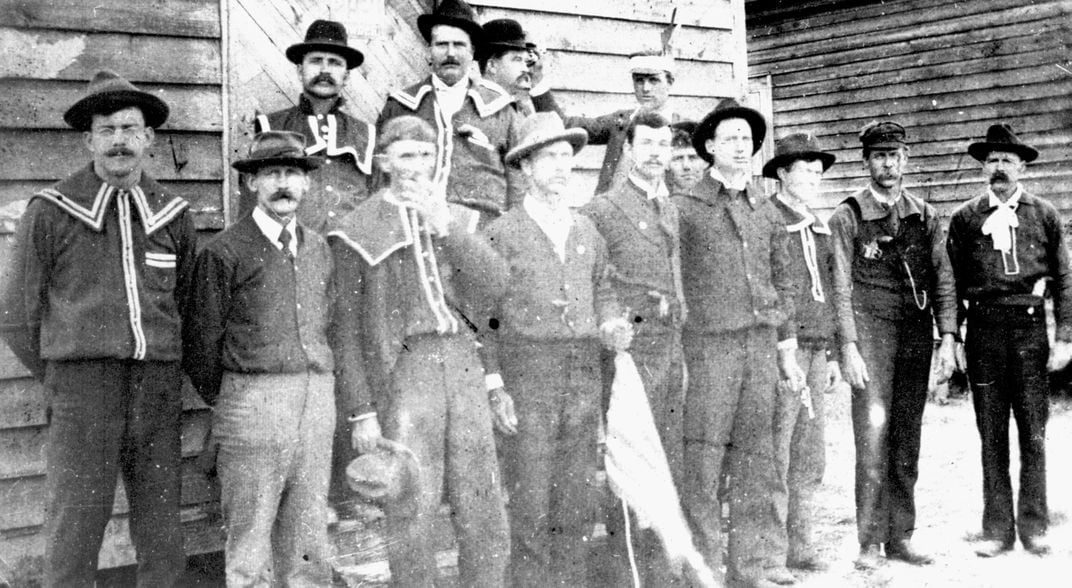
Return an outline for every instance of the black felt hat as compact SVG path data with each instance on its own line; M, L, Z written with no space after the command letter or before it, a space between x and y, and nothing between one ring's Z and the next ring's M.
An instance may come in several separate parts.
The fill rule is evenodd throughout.
M433 13L419 15L417 19L418 28L425 40L431 43L431 32L433 27L437 25L446 25L456 27L466 31L469 35L475 51L483 42L484 30L476 19L475 12L471 6L462 0L446 0L437 7Z
M713 158L706 148L706 141L713 137L718 124L724 120L738 118L745 120L751 128L753 145L753 155L759 151L766 134L766 122L761 113L756 110L739 104L735 99L729 98L723 100L708 114L704 117L692 134L692 144L698 155L710 164L713 163Z
M248 158L233 162L232 167L240 172L247 173L254 173L261 168L274 165L298 167L307 171L318 168L324 162L321 158L307 156L305 152L305 137L299 133L288 131L265 131L254 136L250 149Z
M774 155L763 167L763 176L773 179L779 179L777 175L777 169L791 165L795 160L820 160L824 172L829 169L836 159L836 155L821 150L815 137L805 133L795 133L786 136L776 142Z
M968 148L968 153L978 161L985 161L991 151L996 151L1016 153L1024 162L1030 162L1038 158L1038 151L1020 141L1008 124L996 124L989 127L984 141L972 143Z
M157 128L165 123L169 114L169 107L163 100L152 94L138 89L128 81L110 70L98 71L88 85L86 95L69 108L64 115L64 120L72 127L80 131L90 131L93 115L98 114L107 115L128 107L136 107L140 109L148 127Z
M321 51L333 53L340 55L346 60L348 70L359 66L364 60L364 55L358 50L349 46L347 31L342 23L326 20L316 20L307 29L304 41L290 46L285 51L286 57L295 64L300 64L307 53L314 51Z
M527 41L527 36L520 23L512 19L497 19L483 23L483 49L485 53L489 54L495 51L526 51L535 45Z

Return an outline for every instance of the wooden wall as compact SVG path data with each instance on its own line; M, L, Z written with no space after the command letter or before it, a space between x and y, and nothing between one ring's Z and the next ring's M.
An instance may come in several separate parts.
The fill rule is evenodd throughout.
M983 137L989 124L1009 122L1023 140L1041 150L1040 158L1029 166L1024 185L1030 191L1048 198L1067 214L1072 213L1072 49L1072 0L1029 0L948 2L941 0L806 0L797 2L750 0L746 3L749 65L752 75L771 74L776 138L794 132L810 132L838 156L838 162L826 175L826 206L831 207L868 181L859 150L858 130L869 121L889 117L907 126L911 148L907 186L949 214L957 203L978 194L985 188L977 162L966 154L968 144Z
M673 8L677 8L676 23L683 25L673 40L678 72L672 93L675 105L681 114L697 120L712 109L720 98L745 96L747 81L744 47L743 0L679 0L674 2L645 0L473 0L482 21L511 17L519 22L544 53L547 75L559 103L567 114L595 116L635 106L627 56L636 51L661 49L661 34L670 20ZM593 192L605 150L603 146L590 146L580 153L577 188L588 193Z
M35 191L69 175L90 160L79 133L68 128L61 118L64 111L84 94L88 80L101 68L111 68L137 85L162 97L171 107L171 117L159 131L149 165L150 173L193 204L197 226L206 231L224 227L223 181L225 177L221 34L219 0L160 0L131 2L124 0L4 0L0 2L0 88L0 203L6 215L0 229L0 259L6 259L12 228L24 202ZM23 585L39 571L44 542L39 533L44 515L44 442L47 432L43 391L5 347L0 344L0 584ZM204 479L194 471L192 460L200 448L207 415L197 400L189 397L183 434L184 464L183 518L188 524L188 550L193 554L219 542L219 525L199 505L210 497ZM127 501L120 491L101 555L102 567L132 563L134 552L127 534Z

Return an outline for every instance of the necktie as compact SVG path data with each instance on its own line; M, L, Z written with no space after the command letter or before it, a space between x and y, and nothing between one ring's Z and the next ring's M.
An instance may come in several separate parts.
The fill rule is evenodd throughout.
M294 257L293 253L290 247L290 243L292 238L290 231L284 228L279 235L278 241L282 246L282 251L284 255L288 260L293 261Z

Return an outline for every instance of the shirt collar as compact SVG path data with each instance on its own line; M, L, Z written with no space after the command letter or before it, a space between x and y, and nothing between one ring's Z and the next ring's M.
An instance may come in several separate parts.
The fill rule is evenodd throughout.
M307 95L303 92L299 97L299 101L298 108L303 114L310 115L314 114L312 104ZM334 103L328 112L332 114L338 113L345 103L345 98L340 95L336 98Z
M992 209L1004 205L1014 210L1017 208L1020 203L1021 198L1024 192L1021 185L1017 183L1017 188L1011 197L1004 203L998 198L991 188L987 187L987 192L989 196L988 203L989 207L987 208Z
M738 185L731 185L729 181L723 176L716 166L713 165L709 167L709 173L711 178L719 182L720 184L728 189L733 189L743 191L747 189L748 183L748 176L746 175L743 183L738 183Z
M291 237L289 245L292 254L297 255L297 249L296 221L293 217L286 225L283 225L269 215L259 206L255 206L252 213L253 220L264 235L277 249L282 250L282 245L279 240L281 234L285 229L289 232Z
M669 197L669 191L661 177L655 185L643 178L632 169L628 176L628 180L634 184L645 195L648 200L652 200L661 197Z
M862 191L856 200L859 205L862 219L866 221L876 220L887 217L892 209L901 219L914 215L922 215L922 211L913 199L908 198L903 188L892 202L887 201L876 193L870 183L867 189Z
M433 89L437 92L445 92L451 94L464 94L468 89L469 76L463 76L459 81L452 85L449 85L434 74L431 77Z

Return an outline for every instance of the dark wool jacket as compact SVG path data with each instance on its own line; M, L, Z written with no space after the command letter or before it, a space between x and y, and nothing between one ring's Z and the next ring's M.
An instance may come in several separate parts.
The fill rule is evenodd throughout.
M679 226L679 217L676 205L668 198L664 198L661 211L648 199L647 195L634 182L627 180L612 190L597 196L580 211L591 219L607 245L611 281L620 303L631 311L631 318L638 333L660 333L681 328L685 314L684 296L681 280ZM660 298L668 302L670 313L665 317L659 317Z
M505 154L518 142L518 117L513 98L496 84L483 80L470 80L469 90L461 108L447 125L437 114L434 88L430 76L420 83L390 93L377 122L380 132L387 121L402 115L413 115L427 121L437 132L437 153L436 176L447 176L447 200L496 214L500 213L516 202L522 193L525 181L518 168L508 167L504 161Z
M211 405L216 399L224 371L247 374L330 373L334 367L333 352L335 288L332 275L333 261L324 238L298 224L298 254L292 262L262 232L250 214L208 243L198 256L190 308L194 309L186 323L184 365L200 395Z
M305 137L307 155L325 158L324 163L320 168L310 171L311 186L299 205L298 222L322 234L369 196L373 170L373 160L376 138L376 128L370 124L352 117L343 111L344 99L339 98L327 115L315 115L307 97L302 93L297 106L254 117L254 129L257 133L269 130L281 130L297 132ZM240 214L248 214L256 204L256 195L243 184L241 188Z
M675 197L680 216L682 278L689 315L684 332L698 335L728 332L759 326L779 328L779 341L796 337L795 309L796 286L788 248L789 235L785 229L781 215L768 198L758 193L751 185L733 199L719 181L707 174L684 196Z
M1051 277L1058 341L1072 341L1072 268L1062 219L1057 209L1049 202L1025 192L1020 197L1016 210L1019 225L1015 230L1015 259L1010 261L1008 275L1002 252L994 249L992 238L982 233L982 226L993 210L989 204L989 194L983 194L963 204L954 212L949 225L947 247L956 281L958 298L975 304L995 302L1000 304L1020 300L1025 304L1042 304L1042 299L1032 294L1037 281Z
M436 319L422 292L428 277L421 275L415 256L414 238L404 221L404 209L385 200L380 191L342 220L337 228L328 235L334 257L339 286L339 334L337 386L348 397L356 399L354 415L373 412L384 406L397 359L408 337L438 334ZM469 319L504 292L508 278L507 266L481 235L466 233L462 227L453 226L449 236L432 240L446 301L459 325L457 334L443 335L456 338L460 344L476 346L474 331L485 327Z
M607 250L604 241L589 218L572 212L573 224L566 243L566 263L561 262L551 242L522 206L518 206L489 224L485 231L488 240L509 266L510 276L507 290L492 308L488 322L497 325L484 340L485 349L482 355L487 373L499 373L500 347L519 340L533 340L551 342L584 339L599 341L599 326L620 313L608 273Z
M146 174L129 193L122 193L96 176L91 163L66 179L34 195L20 221L0 299L0 333L16 355L37 378L42 377L46 360L129 359L152 361L178 361L181 355L181 320L194 266L196 234L186 200L173 196Z

